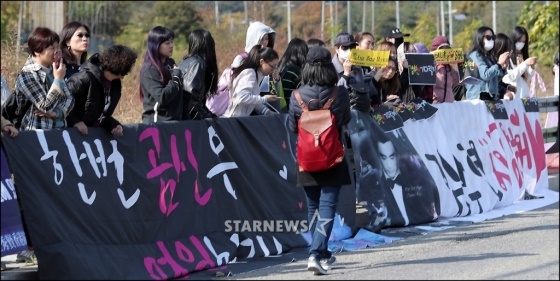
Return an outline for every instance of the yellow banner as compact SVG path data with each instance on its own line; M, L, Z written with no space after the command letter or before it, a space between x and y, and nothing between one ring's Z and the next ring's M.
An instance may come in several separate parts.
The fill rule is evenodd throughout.
M462 49L460 48L455 48L453 49L442 49L434 51L433 52L436 63L443 63L447 64L454 63L459 63L464 61L464 53Z
M376 67L380 67L387 66L389 61L390 51L380 51L364 50L352 49L349 56L349 59L352 65L365 66Z

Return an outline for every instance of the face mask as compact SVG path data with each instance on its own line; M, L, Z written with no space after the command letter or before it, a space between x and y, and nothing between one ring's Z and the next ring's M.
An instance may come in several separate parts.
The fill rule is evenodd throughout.
M515 42L515 46L517 50L522 50L525 44L526 43L521 42L517 42L516 44Z
M339 50L339 53L338 54L340 59L345 60L347 60L349 56L350 52L350 49L346 50Z
M492 40L490 41L486 41L484 47L484 49L487 51L491 51L489 50L493 49L494 45L494 41Z

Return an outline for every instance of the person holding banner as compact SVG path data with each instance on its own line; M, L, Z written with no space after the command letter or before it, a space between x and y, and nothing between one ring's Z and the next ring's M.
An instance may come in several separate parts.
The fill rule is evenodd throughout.
M350 96L350 100L351 108L364 112L370 111L371 97L375 94L371 80L363 74L361 67L352 65L349 58L351 50L356 48L357 44L353 36L345 31L336 35L335 42L336 55L333 55L332 62L338 74L339 79L338 84L343 86L347 89Z
M449 63L437 62L436 65L436 82L433 88L433 104L441 103L446 102L455 102L452 86L459 83L459 75L458 71L453 68ZM432 41L431 47L431 51L436 51L442 49L450 49L451 47L446 37L441 35L435 37Z
M13 138L17 136L19 132L17 128L8 120L1 116L1 122L0 127L3 132L7 132L9 135L9 136ZM3 133L1 136L3 137Z
M357 32L354 37L356 41L357 44L356 49L361 50L374 50L375 46L374 36L371 33L367 32ZM371 71L372 73L373 68L369 66L361 66L364 75L368 75Z
M479 78L484 82L475 84L466 84L466 100L483 99L490 99L497 100L499 97L499 83L506 72L505 71L507 67L507 61L509 57L509 52L504 52L500 54L497 60L492 56L491 51L494 47L496 37L493 30L489 27L485 26L481 26L477 30L473 38L472 48L468 56L478 68Z

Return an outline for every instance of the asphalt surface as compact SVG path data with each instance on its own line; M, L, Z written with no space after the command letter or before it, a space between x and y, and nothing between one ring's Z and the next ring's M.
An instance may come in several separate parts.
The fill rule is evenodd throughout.
M295 249L276 260L272 257L266 258L258 258L216 269L195 273L184 279L197 280L296 280L308 279L343 280L364 279L387 280L481 280L488 279L511 280L559 280L559 203L557 199L555 203L536 209L457 227L424 235L417 235L389 244L348 252L337 253L337 266L324 276L315 276L306 269L308 255L305 249ZM8 269L1 273L2 280L37 280L37 267L14 262L15 255L2 257L2 262L7 261ZM557 193L559 189L559 174L549 175L549 188Z

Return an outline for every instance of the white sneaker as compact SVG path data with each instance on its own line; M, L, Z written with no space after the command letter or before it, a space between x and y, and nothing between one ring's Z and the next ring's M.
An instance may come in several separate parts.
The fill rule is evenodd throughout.
M327 259L321 259L320 263L325 270L329 270L334 268L334 266L336 263L336 258L335 256L331 256L331 258Z
M327 270L324 268L323 267L320 262L319 263L315 257L316 256L310 256L308 260L308 268L307 266L308 271L312 271L314 274L315 275L325 275L327 274Z

